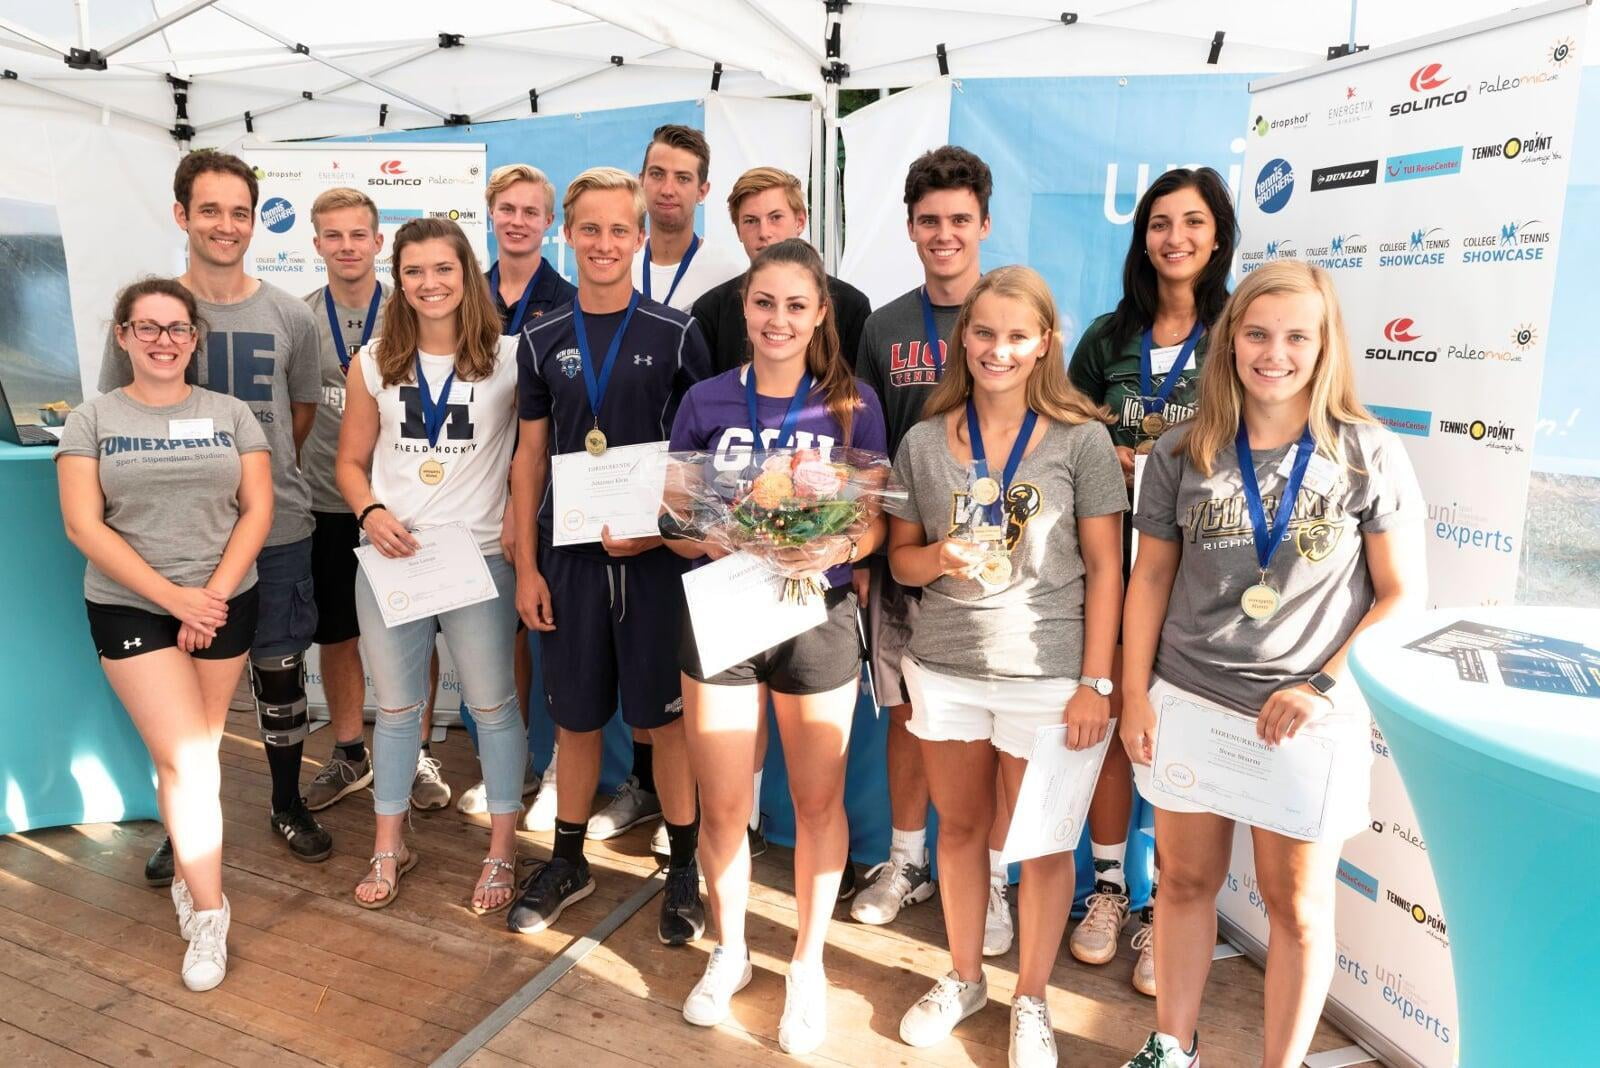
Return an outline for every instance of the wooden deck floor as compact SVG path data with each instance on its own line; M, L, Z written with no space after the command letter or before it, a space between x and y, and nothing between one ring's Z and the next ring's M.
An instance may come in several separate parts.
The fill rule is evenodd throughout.
M223 746L226 886L233 910L228 978L218 990L198 995L185 990L177 972L183 949L166 892L145 887L141 866L161 834L155 824L89 825L0 837L0 1065L178 1065L301 1066L408 1065L433 1061L642 886L652 870L646 827L590 850L598 891L565 913L558 929L530 939L505 933L502 915L476 918L466 906L487 840L487 827L448 810L416 816L410 839L422 858L391 908L366 912L349 900L372 842L370 795L356 795L319 814L336 838L336 854L322 865L302 865L289 858L266 826L268 779L250 714L234 714ZM669 949L655 939L656 902L648 904L474 1055L471 1065L677 1065L712 1066L791 1062L775 1044L793 917L788 850L775 847L758 860L749 931L757 977L735 1003L734 1020L710 1032L684 1024L677 1009L702 969L709 946ZM892 929L836 922L828 954L831 1038L812 1062L849 1065L1004 1065L1015 954L990 962L992 1002L940 1048L912 1051L896 1038L899 1014L947 964L937 900L908 910ZM1063 952L1049 999L1064 1063L1088 1067L1120 1064L1153 1025L1153 1005L1128 987L1133 955L1127 948L1104 969L1084 968ZM1261 974L1256 965L1237 957L1214 967L1205 1007L1208 1066L1253 1065L1259 1056ZM456 791L475 781L475 761L459 731L436 750ZM547 856L548 835L523 835L525 856ZM1344 1046L1343 1035L1324 1023L1313 1049ZM327 755L331 732L321 730L307 743L314 760Z

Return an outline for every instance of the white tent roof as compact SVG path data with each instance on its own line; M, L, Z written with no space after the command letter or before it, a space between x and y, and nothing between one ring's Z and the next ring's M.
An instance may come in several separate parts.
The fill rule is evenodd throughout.
M220 144L246 134L246 111L258 138L283 139L374 131L382 120L390 129L437 125L456 115L478 122L529 115L535 90L540 113L581 111L702 96L712 86L714 64L721 63L720 90L733 95L825 94L824 69L843 63L845 88L880 88L918 84L940 75L939 50L952 77L1286 70L1317 62L1352 32L1359 44L1380 45L1509 9L1507 0L1018 0L528 0L460 0L447 4L396 3L388 0L0 0L0 72L0 108L50 109L136 126L156 136L179 123L170 76L186 80L184 108L197 143ZM107 69L73 69L62 59L78 48ZM1213 64L1212 52L1217 32L1224 34Z

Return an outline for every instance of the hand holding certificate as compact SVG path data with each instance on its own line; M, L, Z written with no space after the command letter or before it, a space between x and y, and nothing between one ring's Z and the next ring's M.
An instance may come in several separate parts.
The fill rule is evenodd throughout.
M1111 740L1109 733L1099 744L1077 751L1067 748L1067 725L1040 728L1035 737L1002 852L1002 859L1008 863L1075 849L1080 842L1099 772Z
M466 523L457 522L413 533L419 548L409 556L387 558L370 545L362 545L354 550L372 588L387 628L495 598L498 592L481 551Z
M611 537L619 539L656 536L666 470L666 442L654 442L609 448L596 455L584 451L551 456L553 507L553 545L562 546L601 542L601 529L608 526Z
M703 675L710 676L825 622L827 609L821 596L801 602L783 598L784 579L753 554L741 551L686 573L682 580Z

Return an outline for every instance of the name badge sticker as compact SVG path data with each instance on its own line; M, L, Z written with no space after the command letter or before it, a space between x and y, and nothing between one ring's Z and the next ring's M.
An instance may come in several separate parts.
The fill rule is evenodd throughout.
M473 390L473 383L458 381L452 382L448 403L459 405L469 404L472 400Z
M215 436L214 423L213 418L194 418L190 419L177 419L169 420L169 439L184 440L209 439Z
M1184 346L1181 344L1159 348L1151 348L1151 371L1153 375L1164 375L1173 367L1182 351Z
M1338 481L1340 469L1333 461L1315 452L1309 459L1302 484L1304 488L1325 497L1331 493ZM1290 476L1298 450L1298 445L1291 448L1277 467L1277 473L1286 479Z

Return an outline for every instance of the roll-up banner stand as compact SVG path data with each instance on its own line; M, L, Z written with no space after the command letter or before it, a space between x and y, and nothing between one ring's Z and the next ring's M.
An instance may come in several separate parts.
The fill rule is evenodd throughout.
M1253 84L1241 202L1240 275L1276 260L1299 259L1329 270L1338 288L1361 399L1404 442L1424 489L1431 603L1467 605L1508 602L1514 597L1532 450L1579 88L1586 2L1559 0ZM1373 729L1372 829L1346 844L1336 890L1338 953L1328 1014L1388 1064L1450 1068L1462 1039L1450 963L1447 918L1442 916L1424 842L1383 738ZM1268 924L1256 885L1249 833L1241 828L1219 907L1227 935L1258 960L1264 955Z
M459 224L481 263L487 266L487 231L485 147L483 143L244 143L238 153L254 169L260 188L255 230L245 266L248 272L299 297L325 285L326 268L313 247L312 205L319 193L342 185L366 193L377 204L384 249L377 262L377 277L392 284L389 256L395 231L410 218L443 217ZM458 723L459 689L455 670L441 636L439 640L440 676L435 699L437 725ZM313 645L306 655L308 705L322 715L327 715L318 647ZM369 720L376 714L376 703L369 676L365 703Z

